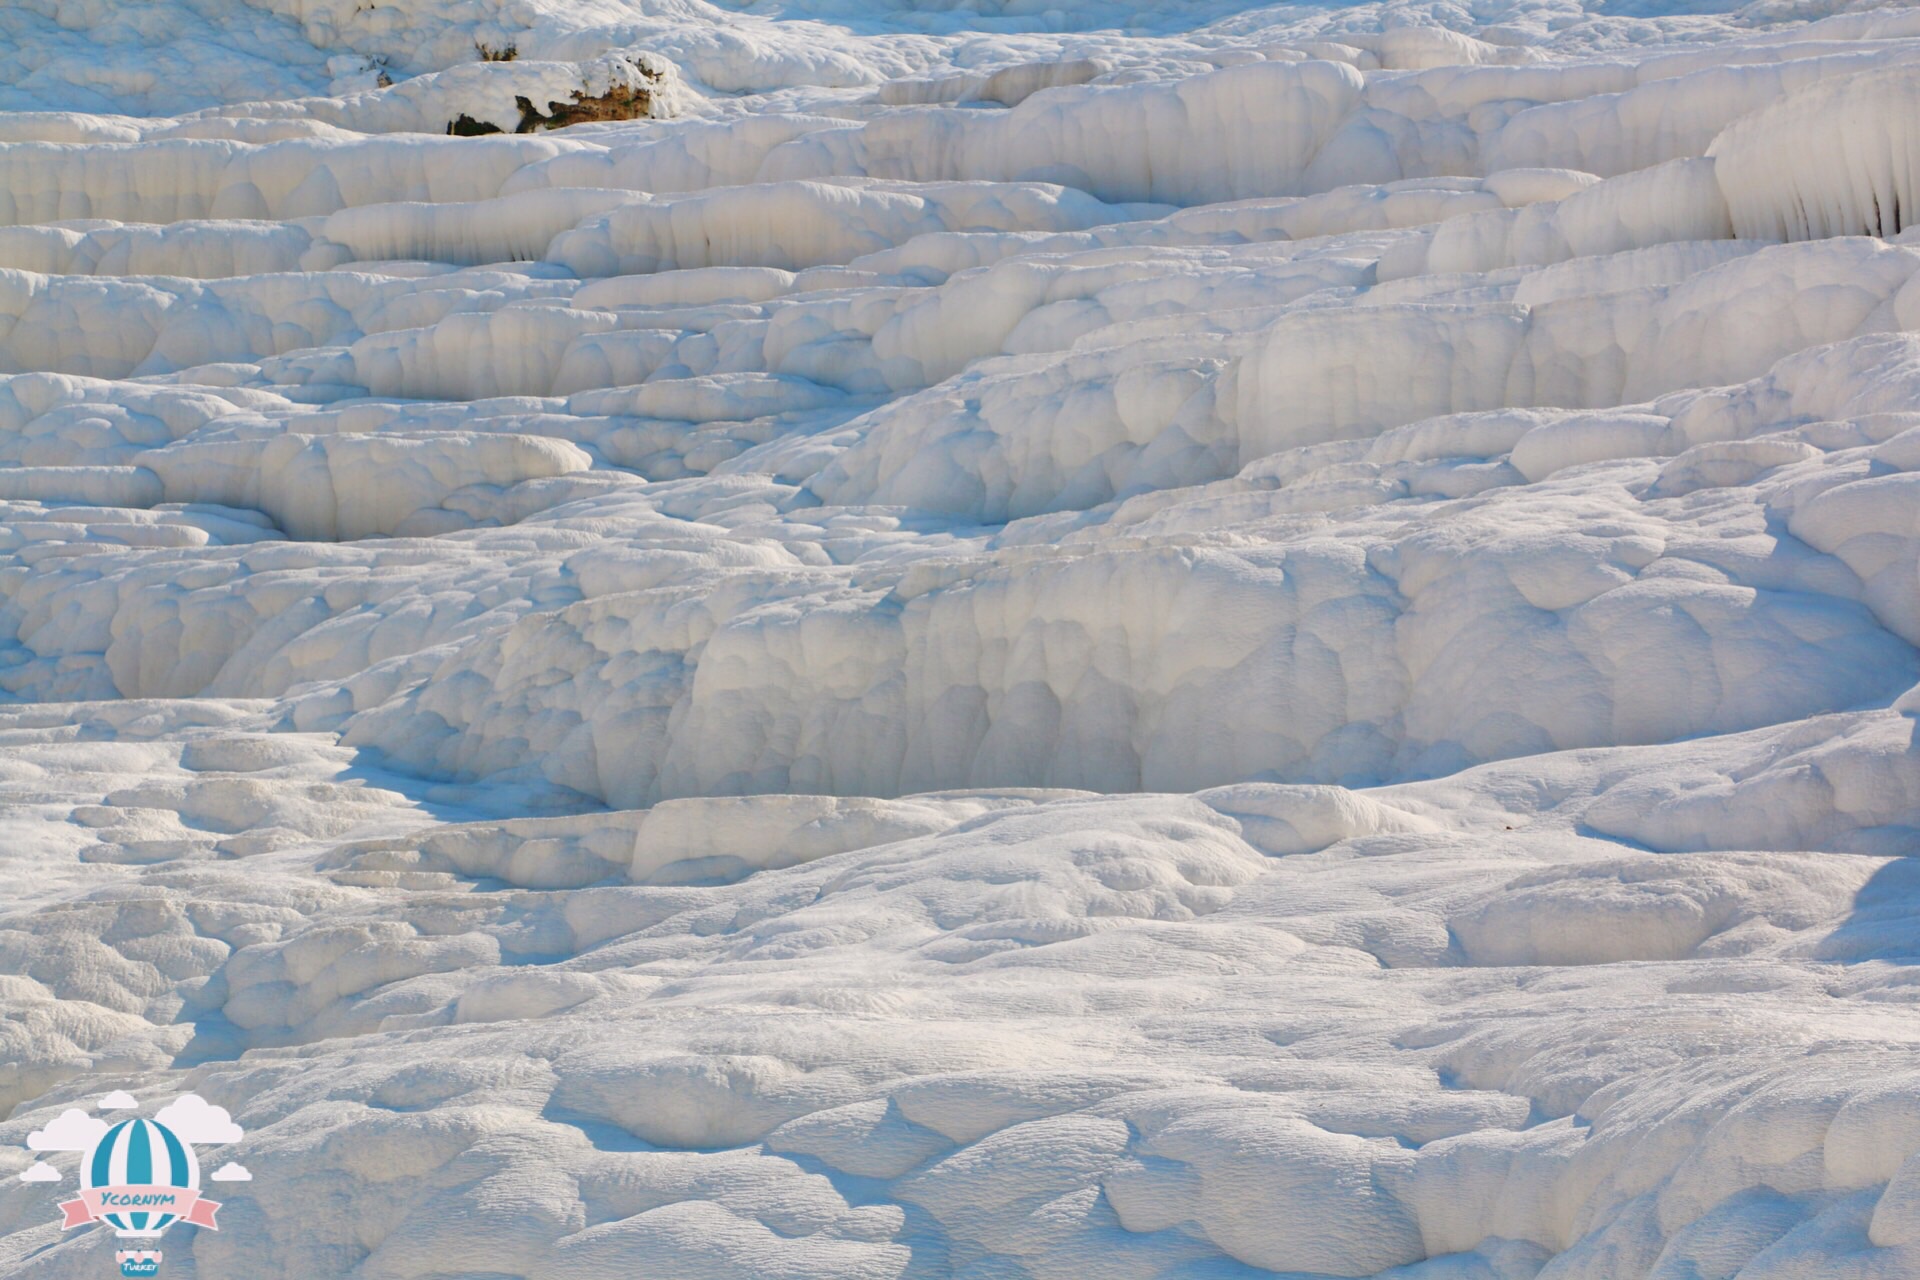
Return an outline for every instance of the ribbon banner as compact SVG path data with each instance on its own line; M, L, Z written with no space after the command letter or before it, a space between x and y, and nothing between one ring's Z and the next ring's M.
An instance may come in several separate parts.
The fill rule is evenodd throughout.
M106 1215L142 1212L153 1214L173 1214L189 1224L219 1230L214 1217L220 1203L201 1198L199 1191L189 1188L143 1185L139 1186L109 1186L83 1189L79 1199L61 1202L60 1207L64 1215L63 1230L102 1220Z

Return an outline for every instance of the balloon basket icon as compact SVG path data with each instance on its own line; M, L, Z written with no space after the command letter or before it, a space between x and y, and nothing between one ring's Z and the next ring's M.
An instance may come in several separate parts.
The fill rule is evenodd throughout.
M132 1251L121 1251L116 1254L121 1276L127 1278L157 1276L162 1259L162 1253L154 1250L134 1250Z

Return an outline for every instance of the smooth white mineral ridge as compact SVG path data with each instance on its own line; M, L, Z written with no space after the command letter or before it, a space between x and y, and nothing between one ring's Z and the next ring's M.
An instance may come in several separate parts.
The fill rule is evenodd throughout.
M232 1116L204 1130L223 1230L172 1229L165 1267L184 1277L392 1280L1241 1280L1265 1274L1444 1280L1912 1280L1920 1262L1920 116L1920 8L1799 0L1749 4L1508 0L1256 8L1233 0L729 0L18 0L0 4L0 1106L0 1273L16 1280L107 1274L111 1234L58 1229L77 1158L50 1137L193 1092ZM525 114L640 86L652 117L517 135ZM460 115L505 132L449 138Z

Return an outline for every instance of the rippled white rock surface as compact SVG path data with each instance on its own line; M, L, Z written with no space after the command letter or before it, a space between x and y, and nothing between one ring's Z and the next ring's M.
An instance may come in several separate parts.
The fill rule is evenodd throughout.
M0 1273L29 1280L106 1274L110 1236L62 1232L25 1135L107 1091L208 1097L246 1126L219 1232L170 1231L167 1269L184 1277L1178 1280L1389 1275L1404 1280L1894 1280L1920 1271L1920 232L1920 9L1797 2L1583 8L1569 0L1295 6L637 0L26 2L0 8L0 1134Z

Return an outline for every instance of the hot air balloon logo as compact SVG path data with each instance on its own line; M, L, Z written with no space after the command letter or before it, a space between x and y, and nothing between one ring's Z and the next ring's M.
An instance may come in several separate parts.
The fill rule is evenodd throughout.
M66 1228L104 1220L122 1238L154 1238L179 1219L217 1229L214 1216L219 1204L199 1198L200 1174L194 1151L167 1126L157 1121L135 1118L111 1126L84 1155L81 1166L82 1198L62 1203Z
M201 1171L194 1145L238 1142L244 1135L225 1111L190 1093L177 1098L152 1118L133 1117L110 1124L77 1108L68 1109L55 1120L29 1135L28 1148L41 1153L80 1152L79 1197L61 1202L64 1229L105 1222L126 1245L116 1255L122 1278L156 1276L163 1258L157 1248L158 1238L178 1222L217 1230L218 1203L201 1196ZM43 1158L20 1177L33 1182L62 1182L61 1172ZM252 1177L240 1164L229 1162L211 1175L214 1181L247 1181ZM100 1102L101 1110L129 1110L139 1105L131 1095L116 1092Z

